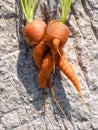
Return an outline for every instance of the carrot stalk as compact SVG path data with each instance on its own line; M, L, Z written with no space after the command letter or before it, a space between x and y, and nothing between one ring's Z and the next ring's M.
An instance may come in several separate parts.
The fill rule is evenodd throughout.
M34 15L37 4L38 0L34 0L33 3L32 7L31 8L30 17L33 17L34 19Z
M61 16L60 21L63 23L65 23L67 18L68 13L70 9L71 3L72 5L72 0L60 0L61 12Z
M28 0L27 3L28 9L29 14L30 13L31 7L31 0Z
M29 0L21 0L21 3L22 7L26 20L29 24L30 21L31 23L34 17L35 10L38 2L38 0L34 0L32 6L31 5L31 1Z
M24 14L27 21L28 21L28 17L25 6L24 2L26 1L22 0L21 1L21 3Z

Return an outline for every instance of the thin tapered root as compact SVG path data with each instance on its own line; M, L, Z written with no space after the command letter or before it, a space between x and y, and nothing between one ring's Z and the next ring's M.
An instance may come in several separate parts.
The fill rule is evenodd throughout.
M46 112L46 100L45 93L45 89L42 90L43 99L44 111L44 115Z
M47 117L51 124L53 126L52 122L50 118L47 113L46 108L46 100L45 93L45 89L42 89L43 100L44 112L44 117Z
M59 50L59 48L57 51L61 59L63 58Z
M67 117L61 107L57 99L56 98L52 84L49 82L48 83L50 90L55 102L56 102L56 104L63 114L66 119L67 119Z
M53 49L51 49L51 51L53 58L53 71L55 74L55 70L56 58L56 51Z
M49 80L48 84L52 95L56 104L61 111L65 118L66 119L68 120L66 115L65 114L58 101L56 98L53 87L50 81ZM65 125L66 130L68 130L67 126Z
M80 92L79 94L84 104L88 111L89 113L90 111L90 109L85 100L82 93Z
M59 39L53 39L53 42L52 43L53 47L57 52L59 55L61 59L62 57L62 56L59 49L60 41Z

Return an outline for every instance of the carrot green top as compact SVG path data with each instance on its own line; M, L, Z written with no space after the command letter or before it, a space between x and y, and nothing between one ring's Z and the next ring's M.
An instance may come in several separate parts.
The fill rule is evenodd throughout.
M34 17L35 10L38 2L38 0L33 0L33 4L32 5L31 0L21 0L21 3L22 7L26 20L28 23L32 21ZM61 14L60 21L63 23L65 23L67 18L68 12L69 14L70 7L72 3L72 0L60 0Z
M28 23L32 21L34 17L35 10L37 5L38 0L33 0L33 4L32 5L31 0L21 0L21 3L22 7L26 20Z
M69 12L71 4L72 4L72 0L60 0L61 14L60 21L63 23L65 23L67 19L67 16Z

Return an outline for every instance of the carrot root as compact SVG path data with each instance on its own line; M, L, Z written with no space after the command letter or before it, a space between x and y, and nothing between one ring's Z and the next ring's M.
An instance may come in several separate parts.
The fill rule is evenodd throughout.
M90 109L86 102L82 93L83 92L79 92L80 98L81 96L82 101L86 108L87 108L88 112L90 112Z
M60 41L59 39L53 39L52 45L53 47L57 52L62 59L62 56L59 49Z
M57 64L57 65L60 69L72 82L76 88L82 100L88 111L90 110L85 100L81 91L81 90L78 79L77 78L75 74L71 64L69 62L63 50L61 50L62 58L62 60L58 55Z
M52 48L51 47L51 51L53 58L53 71L55 74L55 70L56 58L57 52Z
M68 119L66 115L60 105L55 95L53 87L49 79L48 83L51 93L56 104L61 111L64 116L67 121ZM65 129L68 130L67 126L65 124Z
M66 120L67 118L67 116L65 114L58 101L56 98L53 87L50 81L48 81L48 84L52 95L56 104L63 114L65 118Z
M45 89L42 89L43 100L44 110L44 116L46 112L46 100L45 93Z
M41 68L43 59L48 49L49 49L47 45L46 45L44 41L41 41L38 45L34 47L32 55L33 55L34 60L36 64L39 69Z
M50 77L53 70L53 58L51 53L49 52L47 52L47 53L43 60L42 65L40 69L39 76L38 77L40 86L42 89L46 88L46 86L47 82Z

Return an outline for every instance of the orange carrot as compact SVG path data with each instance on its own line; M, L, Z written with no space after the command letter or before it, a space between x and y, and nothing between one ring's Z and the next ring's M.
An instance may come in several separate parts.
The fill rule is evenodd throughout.
M53 70L53 58L51 53L49 52L48 51L44 58L42 64L39 74L38 78L39 80L40 87L43 89L46 88L46 87L48 80L49 79L51 74Z
M47 31L46 32L46 36L47 34L50 40L56 39L60 40L60 46L63 46L67 40L70 32L67 26L61 22L60 22L56 20L51 20L48 24Z
M80 92L81 91L80 88L79 84L78 79L77 79L71 64L69 62L63 50L60 51L60 52L62 56L62 57L61 59L58 55L57 64L57 65L64 74L71 80L76 87L76 89Z
M50 45L50 42L48 45L53 48L58 52L59 52L59 48L63 47L65 44L69 36L70 31L69 30L67 26L61 22L60 22L56 20L51 20L48 24L46 32L46 37L47 35L46 40L46 41L49 40L47 41L52 41Z
M89 110L89 109L85 101L80 87L79 82L76 76L71 64L69 62L63 50L60 50L60 52L62 56L62 58L59 56L58 55L57 61L57 65L60 69L72 82L76 88L78 92L82 99L82 100L86 106L88 110Z
M59 52L60 48L62 48L64 46L69 36L70 31L69 31L68 27L61 22L60 22L56 20L51 20L48 24L47 26L45 38L44 36L44 42L47 42L47 44L50 48L51 52L53 56L53 65L54 63L53 67L54 65L54 71L55 69L55 65L57 53L61 56L60 51Z
M38 68L40 69L42 65L43 58L44 58L46 53L49 48L45 43L44 41L41 41L38 45L34 47L33 52L32 53L34 54L32 54L35 62Z
M26 39L26 40L30 46L33 46L37 44L41 41L45 34L46 29L46 25L44 21L40 19L36 19L38 20L34 20L26 25L23 30L23 33Z

